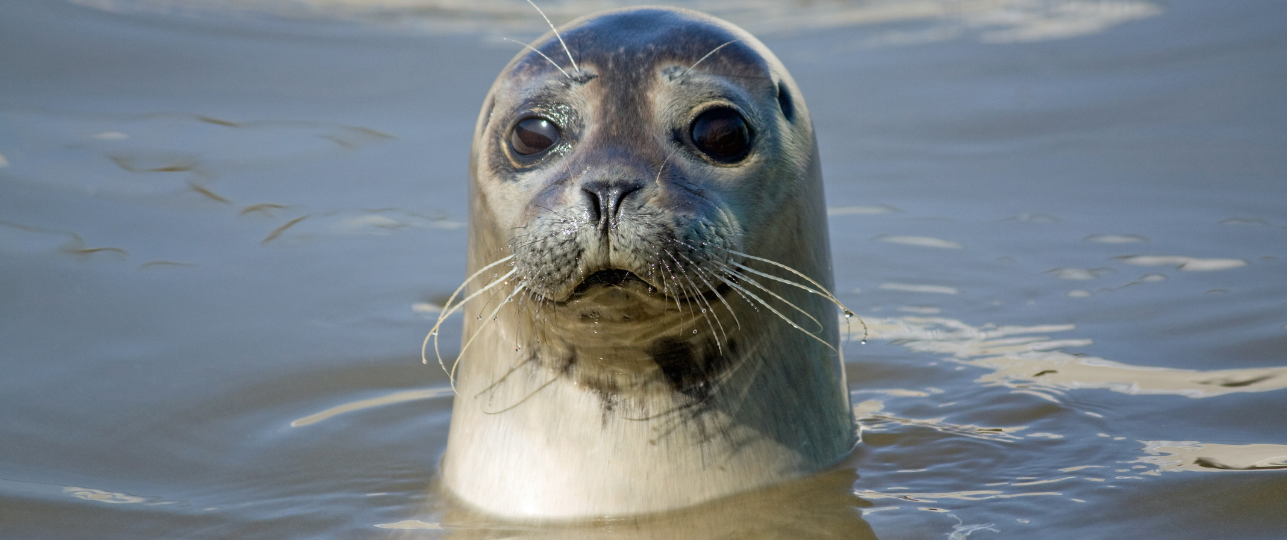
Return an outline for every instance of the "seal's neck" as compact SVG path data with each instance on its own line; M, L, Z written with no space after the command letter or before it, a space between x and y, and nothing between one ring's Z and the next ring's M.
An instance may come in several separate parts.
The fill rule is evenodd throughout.
M579 517L646 513L682 507L802 476L836 461L852 447L855 435L837 354L764 310L744 310L711 314L730 324L721 330L680 306L635 306L660 310L642 322L611 320L613 309L598 309L599 325L576 309L536 311L531 305L509 304L492 320L467 313L466 336L478 335L461 359L449 444L442 466L446 482L458 496L490 513L520 517ZM819 299L779 292L813 313L829 312ZM834 343L836 322L825 320L821 334ZM611 305L607 298L588 305Z

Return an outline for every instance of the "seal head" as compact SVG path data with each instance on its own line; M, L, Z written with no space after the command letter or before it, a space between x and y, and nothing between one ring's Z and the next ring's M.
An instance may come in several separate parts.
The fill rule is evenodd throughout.
M838 353L828 243L817 152L807 109L786 69L756 38L726 22L686 10L647 8L615 11L580 19L532 44L503 70L483 105L471 151L470 268L484 276L471 286L456 403L443 470L447 485L465 500L493 513L538 517L569 517L663 511L808 474L846 454L856 439Z

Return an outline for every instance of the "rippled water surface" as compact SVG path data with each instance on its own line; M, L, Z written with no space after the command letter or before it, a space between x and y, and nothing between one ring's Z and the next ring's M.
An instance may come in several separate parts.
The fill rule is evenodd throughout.
M16 0L0 6L0 535L6 538L600 538L746 537L917 538L1283 538L1287 524L1287 90L1287 9L1274 2L969 0L691 3L757 32L792 71L813 113L824 164L838 295L867 322L868 344L847 344L849 380L865 441L842 469L819 478L673 515L551 528L504 526L452 509L434 485L452 403L444 374L420 363L419 347L441 304L464 276L466 161L474 119L490 82L519 46L500 38L532 40L544 24L525 2L307 1ZM557 24L617 3L543 2ZM458 349L459 326L442 343Z

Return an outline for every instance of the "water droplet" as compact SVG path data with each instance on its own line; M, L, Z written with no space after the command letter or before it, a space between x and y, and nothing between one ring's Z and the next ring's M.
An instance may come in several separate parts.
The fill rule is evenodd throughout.
M845 310L844 315L846 319L850 318L854 316L854 312L847 310Z
M429 335L431 336L435 336L437 335L437 331L431 331Z
M692 334L696 335L697 334L697 330L695 328L692 332Z
M866 339L862 339L861 341L860 339L860 344L863 345L867 344L867 340Z
M478 315L477 318L477 320L482 320L482 316L480 315Z

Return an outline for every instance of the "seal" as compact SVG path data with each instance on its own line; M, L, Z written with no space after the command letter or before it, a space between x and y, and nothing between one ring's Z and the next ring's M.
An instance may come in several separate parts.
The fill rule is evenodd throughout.
M642 8L611 11L579 19L529 45L504 68L487 95L477 122L470 159L469 278L444 309L439 322L458 309L466 311L462 350L451 370L456 391L448 444L441 463L444 484L455 496L485 512L512 518L554 519L661 512L780 483L817 472L850 453L857 437L845 382L834 296L820 163L808 110L788 72L767 48L744 30L704 14L680 9Z

